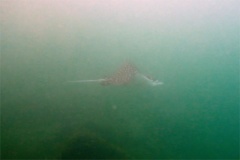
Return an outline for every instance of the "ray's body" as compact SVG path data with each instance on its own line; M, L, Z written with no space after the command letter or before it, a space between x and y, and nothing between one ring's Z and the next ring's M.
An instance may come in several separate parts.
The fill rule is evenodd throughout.
M109 84L116 85L121 85L129 83L135 76L137 74L137 70L135 66L133 64L129 63L125 63L124 65L117 70L117 72L116 72L111 76L107 78L103 81L100 83L103 85L111 85Z

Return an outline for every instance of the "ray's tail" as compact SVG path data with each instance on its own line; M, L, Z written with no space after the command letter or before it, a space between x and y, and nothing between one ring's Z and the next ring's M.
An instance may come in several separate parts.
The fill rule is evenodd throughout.
M68 83L83 83L96 82L102 82L106 80L107 79L97 79L93 80L80 80L72 81L68 81Z

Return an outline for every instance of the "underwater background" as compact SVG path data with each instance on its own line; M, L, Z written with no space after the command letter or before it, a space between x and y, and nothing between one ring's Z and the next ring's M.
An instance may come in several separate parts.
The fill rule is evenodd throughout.
M239 68L240 38L239 0L50 0L0 0L1 30L1 159L78 159L82 158L137 159L239 159ZM141 72L148 74L165 83L154 87L141 82L135 82L122 86L102 86L97 83L66 83L73 80L104 78L114 72L125 60L133 62Z

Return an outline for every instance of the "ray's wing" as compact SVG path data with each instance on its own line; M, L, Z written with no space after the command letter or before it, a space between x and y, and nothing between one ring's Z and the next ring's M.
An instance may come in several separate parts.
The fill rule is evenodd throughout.
M110 85L108 84L116 85L120 85L129 83L133 78L137 72L137 71L136 67L132 64L128 62L126 63L125 63L114 73L113 74L113 75L107 78L105 78L107 79L100 84L105 85Z

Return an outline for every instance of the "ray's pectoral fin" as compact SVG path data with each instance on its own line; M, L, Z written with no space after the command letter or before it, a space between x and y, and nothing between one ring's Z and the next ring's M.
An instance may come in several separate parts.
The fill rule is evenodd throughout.
M163 85L164 83L160 81L156 80L154 81L152 81L151 84L153 86L159 85Z
M163 85L164 83L158 80L154 80L152 77L148 76L147 76L143 74L138 73L138 75L150 84L150 85L155 86L159 85Z

